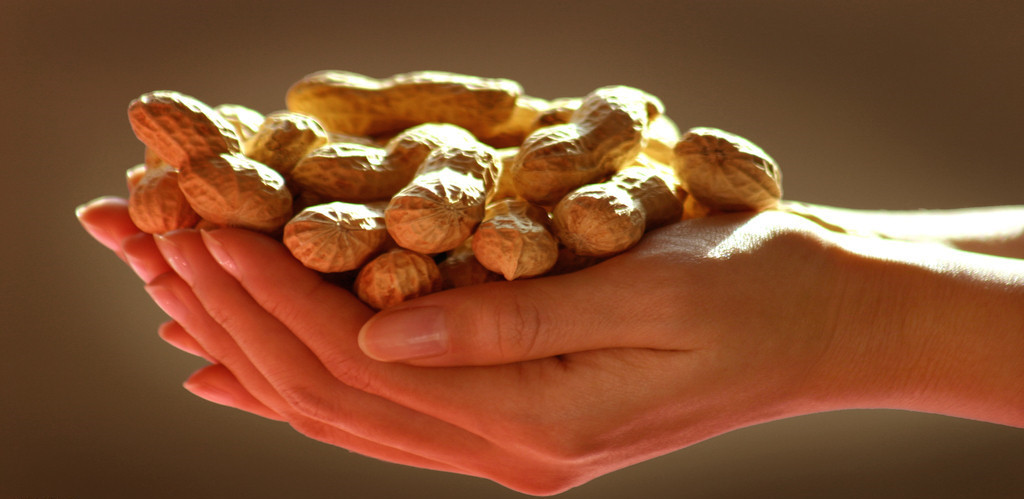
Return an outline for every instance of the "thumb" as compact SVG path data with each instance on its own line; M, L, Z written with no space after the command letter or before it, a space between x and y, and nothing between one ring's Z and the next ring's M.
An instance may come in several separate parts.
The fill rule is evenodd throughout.
M678 335L672 333L672 312L653 303L651 289L623 289L622 282L595 268L570 274L508 282L498 282L450 290L425 296L379 312L362 327L359 336L359 345L366 354L375 359L429 366L486 365L508 363L598 349L632 347L664 349L677 349Z

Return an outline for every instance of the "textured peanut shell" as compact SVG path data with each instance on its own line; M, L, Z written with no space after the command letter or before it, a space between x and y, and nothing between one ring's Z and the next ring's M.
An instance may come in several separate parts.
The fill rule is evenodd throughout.
M254 135L265 120L265 116L261 113L255 110L245 106L234 104L220 104L213 109L224 118L235 130L242 144L244 153L245 141Z
M412 175L401 175L388 168L384 161L386 153L382 148L352 143L330 143L311 152L300 161L291 172L291 180L301 191L314 193L325 199L357 203L384 200L389 198L409 181Z
M618 172L606 182L584 186L569 194L558 203L552 213L552 220L558 239L578 255L604 257L619 253L635 245L646 231L680 220L683 212L683 197L671 169L641 156L635 164Z
M145 233L160 234L179 229L192 227L199 221L200 217L189 203L179 187L179 173L169 166L147 170L130 192L128 203L128 213L134 224Z
M709 209L717 211L756 211L775 207L782 196L781 172L773 159L757 146L743 137L714 128L693 128L687 132L674 148L675 160L673 164L689 193Z
M476 135L507 121L514 112L517 98L522 92L521 86L514 81L496 78L484 78L437 71L422 71L399 74L381 80L345 71L322 71L305 76L289 88L286 95L287 109L316 117L328 131L361 136L372 136L396 133L406 128L424 123L452 123L467 129Z
M662 113L662 105L656 97L631 87L614 86L599 88L586 96L568 124L550 126L538 129L523 142L514 161L512 175L516 191L529 201L549 207L577 187L600 180L632 162L646 146L645 132L650 121Z
M327 133L315 119L301 114L289 112L276 112L268 114L256 132L244 144L246 156L278 171L286 180L290 178L291 173L297 163L313 150L328 143Z
M196 160L228 153L237 153L241 151L241 144L237 133L228 121L204 103L193 97L175 91L154 91L142 95L131 102L128 108L129 121L135 135L157 156L176 168L181 169L190 159Z
M503 276L486 268L478 261L473 252L472 247L473 236L470 236L467 240L446 254L445 258L438 265L443 280L443 289L449 289L505 280Z
M496 148L516 147L520 145L530 133L536 129L535 125L542 111L548 109L551 104L546 100L531 96L521 95L516 100L515 107L509 119L488 129L477 132L477 138L482 142Z
M443 252L453 249L466 239L483 218L488 190L492 188L499 168L496 152L486 145L478 144L473 148L455 147L445 147L432 151L423 162L412 182L393 196L385 213L388 230L395 242L400 246L427 254Z
M203 218L220 225L245 228L270 233L279 230L292 216L292 197L281 175L267 166L238 154L224 154L188 162L180 171L180 187L191 205Z
M623 169L609 179L609 183L613 183L623 189L640 204L644 214L644 230L646 231L681 220L685 195L670 167L649 160L645 155L641 155L633 166Z
M569 123L572 118L573 114L580 106L583 100L583 97L572 97L570 98L559 98L549 101L548 106L540 111L534 120L533 129L549 126Z
M442 290L443 284L440 271L432 258L407 249L394 248L378 256L362 267L357 276L354 285L356 294L363 302L376 309L384 309L414 298Z
M553 230L559 241L577 255L584 256L605 257L619 253L636 244L644 233L645 217L639 202L624 189L614 184L592 184L581 187L566 196L557 204L552 212L552 220Z
M474 233L472 239L473 252L480 263L489 270L502 274L507 281L523 277L531 277L543 274L554 266L558 255L558 241L548 229L548 215L545 210L522 199L506 198L489 205L484 219Z
M469 131L455 125L439 123L428 123L408 128L390 139L385 146L386 157L385 161L388 168L399 172L410 180L428 155L433 151L445 147L454 147L473 148L479 142Z
M358 268L383 250L389 239L384 222L385 203L358 204L339 202L333 202L306 208L293 217L284 227L283 241L294 257L307 267L325 273L342 272Z

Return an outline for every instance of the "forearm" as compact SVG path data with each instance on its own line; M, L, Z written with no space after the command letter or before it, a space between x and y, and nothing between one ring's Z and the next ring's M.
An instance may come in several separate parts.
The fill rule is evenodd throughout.
M1024 206L1006 206L942 210L898 211L864 211L795 202L784 202L781 209L808 217L835 229L858 235L872 235L895 240L936 243L963 250L992 255L1024 259Z
M837 320L831 360L838 368L833 387L851 406L894 408L937 413L1024 427L1024 260L995 257L937 247L839 237L849 267L843 293L844 316L857 318L841 323Z

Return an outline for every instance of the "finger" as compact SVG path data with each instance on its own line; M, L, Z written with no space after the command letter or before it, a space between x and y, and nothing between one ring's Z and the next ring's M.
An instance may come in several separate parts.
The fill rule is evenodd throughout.
M294 336L290 330L253 300L243 287L213 259L196 231L181 231L158 238L158 245L175 269L185 268L195 295L205 309L228 333L257 369L286 402L300 413L356 435L435 460L457 466L469 456L481 456L493 451L491 443L461 428L343 383L333 376L303 342ZM343 323L327 324L330 335L353 337L359 324ZM333 303L319 303L319 307L330 309ZM264 268L271 268L274 262L264 262Z
M140 232L128 215L128 204L126 199L112 196L106 196L95 199L76 208L75 213L81 224L92 237L122 258L121 243L127 237Z
M462 472L461 468L378 442L371 438L365 438L301 413L287 402L249 360L230 336L205 310L186 283L177 274L169 273L158 277L146 285L146 289L160 307L186 329L202 347L231 371L242 386L256 399L286 419L291 426L308 437L378 459L424 468L455 472ZM388 421L389 425L396 425L396 421Z
M352 362L339 360L353 357L369 361L358 349L349 348L344 345L353 345L359 327L372 315L372 311L348 291L328 283L317 274L301 265L281 243L247 230L222 229L202 233L202 238L210 253L224 269L231 274L260 307L280 321L329 367L333 365L347 365L351 366ZM349 376L345 381L356 386L365 385L369 380L358 380L351 377L359 374L359 370L349 370L337 374ZM322 332L338 330L337 334L327 335Z
M670 293L647 293L651 286L665 285L669 291L680 284L652 282L614 259L572 274L453 289L419 298L379 312L362 327L358 342L367 355L382 361L401 361L424 366L488 365L509 363L601 349L629 347L674 350L686 348L683 336L665 325L679 323L672 316L686 304L672 302ZM665 279L654 274L650 279Z
M213 364L217 361L178 323L172 320L164 323L159 327L158 332L159 336L166 342L179 349L186 352L203 358Z
M378 362L366 357L358 347L355 335L366 308L350 294L334 286L326 285L312 272L298 264L279 243L247 231L226 229L203 233L204 242L225 269L230 269L236 280L202 287L198 276L211 277L217 273L207 269L200 270L198 262L188 261L196 281L196 293L202 295L204 305L233 310L233 317L252 318L269 310L290 332L276 338L265 329L245 325L239 320L230 332L254 360L288 379L310 381L314 376L285 371L289 368L273 365L278 360L289 360L304 368L314 366L350 386L374 394L487 439L492 445L483 446L473 440L464 443L461 434L456 441L445 435L444 443L456 445L455 462L471 468L477 474L501 481L509 466L523 466L523 450L543 440L545 428L532 427L546 410L561 412L563 407L553 404L552 387L561 388L566 364L564 360L542 359L530 363L477 368L441 369ZM240 285L247 294L241 294L253 305L227 306L235 297L210 292ZM344 407L367 407L362 397L352 397ZM424 422L423 431L438 431L433 424ZM418 426L411 420L401 423L404 427ZM326 389L340 393L345 392L329 385ZM479 408L488 407L484 416Z
M121 248L125 260L144 282L148 282L160 275L172 270L158 249L152 235L140 232L127 237L122 241Z
M186 389L196 395L209 401L255 414L272 420L285 421L283 417L251 395L225 366L218 364L212 364L197 371L183 384Z

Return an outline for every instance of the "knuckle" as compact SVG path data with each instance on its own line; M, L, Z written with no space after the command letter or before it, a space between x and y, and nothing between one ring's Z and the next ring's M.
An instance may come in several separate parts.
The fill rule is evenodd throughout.
M287 405L299 415L314 420L323 421L326 413L326 400L312 388L300 384L292 383L280 383L277 389L282 398Z
M498 301L491 320L494 337L492 341L501 357L518 359L532 357L537 353L544 325L539 308L533 301L525 300L515 295L507 294Z

